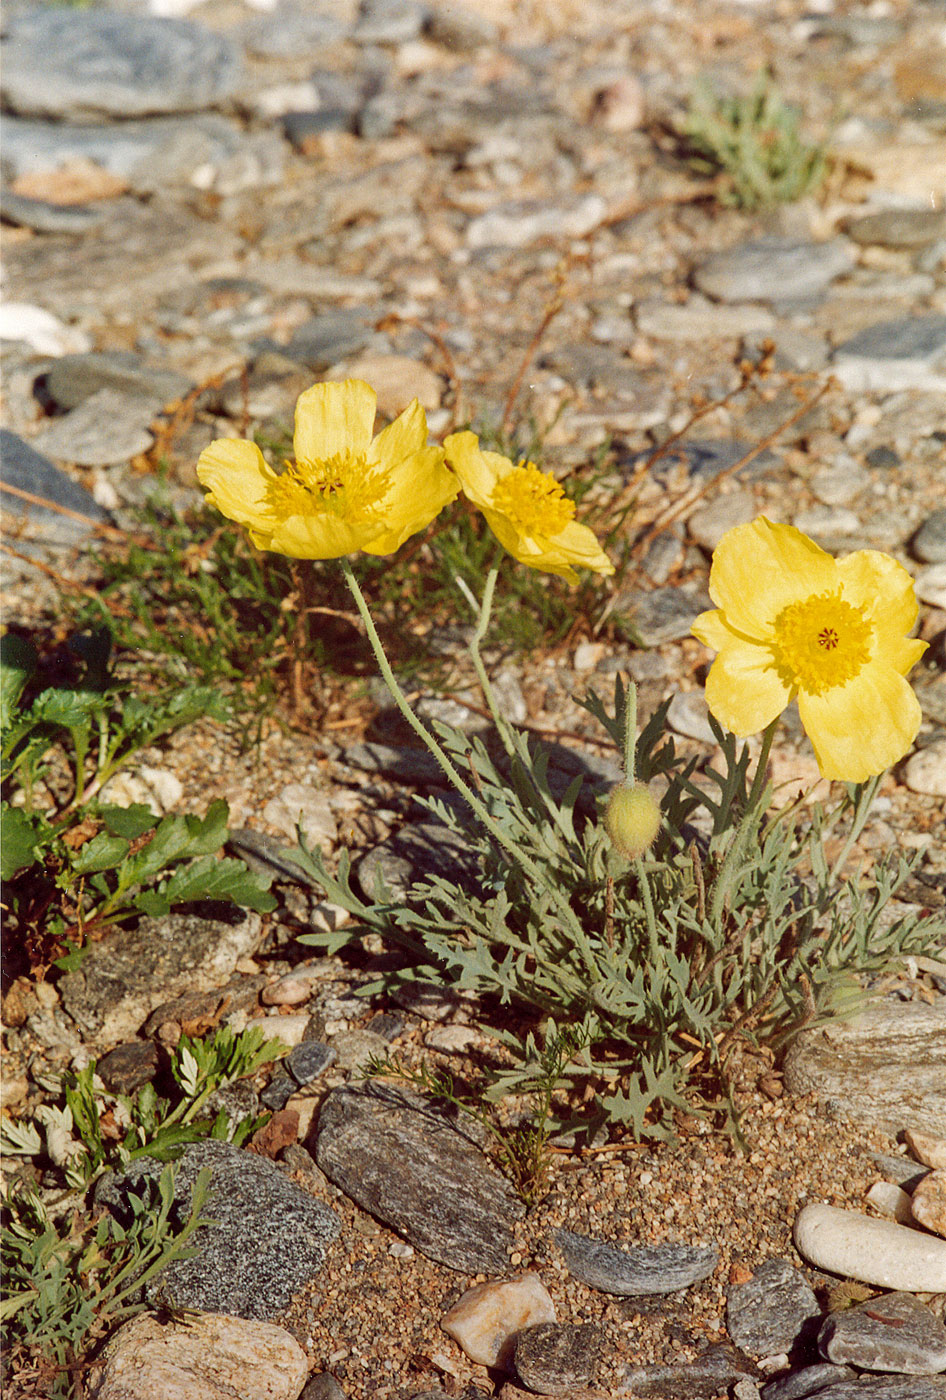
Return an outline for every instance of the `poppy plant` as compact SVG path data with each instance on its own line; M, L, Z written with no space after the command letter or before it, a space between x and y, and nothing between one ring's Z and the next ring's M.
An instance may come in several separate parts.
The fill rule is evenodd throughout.
M718 652L706 682L706 701L713 716L740 738L766 728L794 698L824 778L863 783L903 757L914 741L922 718L919 703L905 676L926 650L926 643L908 637L918 613L911 577L892 557L878 551L862 550L835 560L799 530L761 517L727 531L714 552L708 591L717 607L696 618L692 634Z

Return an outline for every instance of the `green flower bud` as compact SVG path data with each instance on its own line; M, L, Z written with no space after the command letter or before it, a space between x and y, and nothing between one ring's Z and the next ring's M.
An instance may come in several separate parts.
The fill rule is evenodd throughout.
M605 808L604 821L607 832L616 850L628 859L635 859L644 853L654 841L660 826L661 816L659 806L648 788L641 783L625 784L614 787L610 794Z

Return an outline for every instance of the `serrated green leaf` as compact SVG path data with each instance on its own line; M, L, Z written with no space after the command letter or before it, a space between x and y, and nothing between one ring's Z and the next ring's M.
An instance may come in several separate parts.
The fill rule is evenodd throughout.
M130 844L123 838L100 832L82 847L73 859L71 867L72 873L80 876L117 868L127 855Z
M154 891L144 891L135 898L135 906L153 918L167 913L173 905L201 899L225 899L260 912L267 912L276 907L275 897L268 891L269 877L250 872L241 860L229 857L220 859L208 855L177 870Z
M43 817L37 814L31 815L19 808L14 808L4 803L0 812L0 824L2 828L2 848L0 852L0 876L4 880L9 880L19 871L32 865L36 859L36 851L50 835L51 829Z
M158 819L155 814L146 804L136 803L126 807L111 805L104 805L98 810L106 829L112 835L122 837L129 841L133 841L157 825Z
M37 667L37 655L35 647L26 639L8 632L0 640L0 726L7 728L20 696Z

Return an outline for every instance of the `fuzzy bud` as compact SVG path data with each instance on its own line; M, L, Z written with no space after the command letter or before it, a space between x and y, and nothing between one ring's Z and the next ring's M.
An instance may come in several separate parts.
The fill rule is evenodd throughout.
M659 806L648 788L641 783L625 784L614 787L608 798L604 815L604 824L615 849L627 859L635 859L644 853L654 841L660 826L661 816Z

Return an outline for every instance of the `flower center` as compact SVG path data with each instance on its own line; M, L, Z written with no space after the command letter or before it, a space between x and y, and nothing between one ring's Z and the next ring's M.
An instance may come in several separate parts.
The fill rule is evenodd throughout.
M573 502L565 497L563 487L551 474L542 472L531 462L514 468L497 482L492 492L492 506L507 516L523 533L550 537L561 533L573 518L575 509Z
M873 629L862 610L843 600L839 591L815 595L787 606L779 614L774 622L776 663L781 677L802 691L817 695L853 680L870 658Z
M286 469L269 488L270 500L275 510L288 515L334 514L350 522L371 521L377 517L390 486L390 473L382 468L367 466L364 454L340 453L328 459L313 461L305 459L286 463Z

